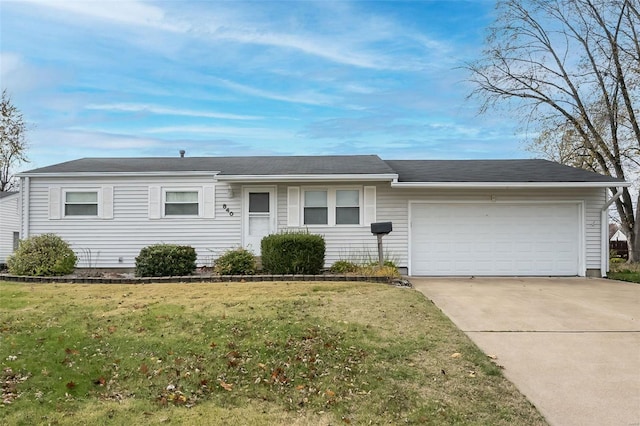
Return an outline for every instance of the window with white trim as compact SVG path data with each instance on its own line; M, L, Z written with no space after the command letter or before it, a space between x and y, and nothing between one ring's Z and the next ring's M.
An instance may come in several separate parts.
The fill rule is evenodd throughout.
M98 191L65 191L64 211L64 216L98 216Z
M360 225L364 222L362 205L363 195L362 187L350 186L324 187L303 187L299 199L301 203L302 210L300 217L302 220L302 225ZM288 199L289 209L297 210L294 205L297 205L295 200Z
M344 189L338 189L336 192L336 212L335 221L337 225L343 224L346 225L358 225L360 222L360 190Z
M328 224L328 217L327 190L308 190L304 192L304 216L303 223L306 225L324 225Z
M187 191L167 190L164 194L164 216L199 216L199 191Z

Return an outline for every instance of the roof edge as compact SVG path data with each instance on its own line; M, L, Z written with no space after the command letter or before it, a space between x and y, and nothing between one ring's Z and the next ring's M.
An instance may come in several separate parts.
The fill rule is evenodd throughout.
M612 182L554 182L400 182L394 181L390 185L395 188L475 188L479 189L502 188L599 188L622 187L628 187L632 184L626 181Z
M294 175L217 175L216 180L223 182L271 182L314 181L336 181L349 180L372 181L393 181L398 179L398 174L298 174Z

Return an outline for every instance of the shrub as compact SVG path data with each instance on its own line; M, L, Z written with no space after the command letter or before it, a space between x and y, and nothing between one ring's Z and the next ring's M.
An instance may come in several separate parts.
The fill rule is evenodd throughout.
M323 236L311 234L307 232L288 232L286 233L275 234L264 237L261 242L262 265L264 270L274 274L318 274L322 269L324 265L325 247L325 242Z
M34 236L21 241L19 246L15 253L9 257L7 262L10 273L17 275L42 276L59 276L69 274L73 272L77 262L77 258L67 242L55 234L41 234L43 235Z
M334 263L330 268L330 272L335 273L349 273L358 271L359 266L352 262L344 260L339 260Z
M136 258L135 274L138 276L152 277L171 276L182 276L191 274L196 268L196 260L197 256L194 248L189 246L184 246L169 244L157 244L143 248Z
M237 274L247 275L254 274L256 270L256 260L253 254L249 251L243 248L239 248L233 249L227 251L215 261L214 271L219 274L224 275L239 275Z

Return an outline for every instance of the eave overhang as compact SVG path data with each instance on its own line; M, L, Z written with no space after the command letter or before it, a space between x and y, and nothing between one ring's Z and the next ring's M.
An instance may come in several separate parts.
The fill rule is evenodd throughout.
M220 182L238 183L285 182L309 182L320 181L325 182L348 181L393 181L398 178L398 174L297 174L295 175L217 175L216 180Z
M484 189L539 188L601 188L628 187L632 184L628 182L402 182L394 181L390 185L394 188L445 188L449 189L462 188Z

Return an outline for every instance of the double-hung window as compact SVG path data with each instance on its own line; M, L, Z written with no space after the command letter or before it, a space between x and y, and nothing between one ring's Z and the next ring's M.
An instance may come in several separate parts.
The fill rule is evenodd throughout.
M345 224L352 225L358 225L360 222L360 191L350 189L341 190L339 189L335 191L336 196L335 221L337 225Z
M308 190L304 192L304 224L309 225L324 225L328 224L328 199L326 190Z
M199 195L198 191L179 191L165 191L164 216L199 216Z
M98 191L65 191L64 210L64 216L98 216Z

